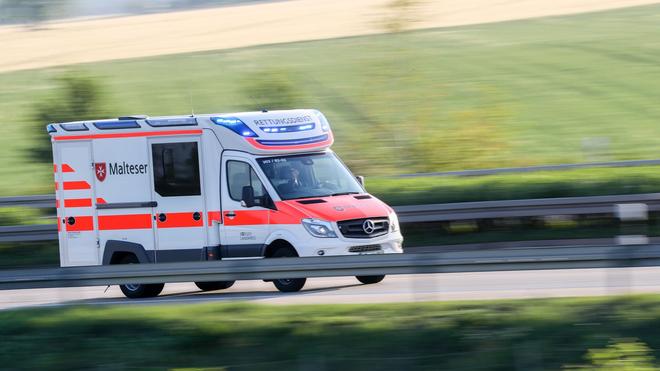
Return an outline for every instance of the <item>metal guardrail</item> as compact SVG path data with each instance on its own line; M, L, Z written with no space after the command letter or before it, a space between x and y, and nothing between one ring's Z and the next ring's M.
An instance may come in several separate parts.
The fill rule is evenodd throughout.
M0 197L0 207L14 207L14 206L42 208L55 208L55 197L52 193L47 195L15 196L11 197Z
M441 204L417 205L394 207L401 223L443 221L470 220L517 217L525 217L562 215L614 214L617 204L634 203L647 204L649 212L660 210L660 193L577 197L513 200L472 202Z
M401 223L431 222L523 217L539 217L555 215L576 215L615 214L616 204L635 203L646 204L649 212L660 211L660 193L642 194L553 198L454 203L400 206L394 207ZM57 225L44 225L8 226L0 227L0 242L40 241L57 239ZM40 202L44 202L45 196L33 196ZM0 207L5 205L5 199L0 198ZM22 197L23 201L30 203L29 197ZM18 201L15 197L10 200L15 205ZM32 205L37 204L36 200Z
M443 273L448 272L473 272L523 270L652 266L660 266L660 245L642 245L638 246L618 246L517 249L489 251L471 251L418 254L400 254L267 259L229 261L124 265L0 271L0 290L17 289L110 285L133 283L152 283L271 279L286 278L349 276L358 275Z
M392 178L406 178L427 177L450 176L480 176L513 173L521 173L543 171L552 171L578 169L587 168L610 167L627 167L650 166L655 166L660 165L660 159L651 159L649 160L615 161L607 162L596 162L588 163L568 164L546 165L521 167L486 169L466 170L439 172L422 173L404 174L392 176Z
M58 236L57 226L53 224L45 224L43 225L33 225L11 226L0 226L0 242L16 242L57 240Z

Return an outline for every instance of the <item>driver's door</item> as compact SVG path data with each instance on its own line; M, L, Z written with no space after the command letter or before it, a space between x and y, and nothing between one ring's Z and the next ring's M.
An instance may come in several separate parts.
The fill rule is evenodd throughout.
M261 257L270 231L269 220L270 211L267 207L269 197L266 190L249 160L241 157L228 156L223 159L222 172L224 181L222 187L223 221L224 225L223 230L224 237L221 246L221 256L228 258ZM254 191L255 206L249 207L242 203L243 187L251 186Z

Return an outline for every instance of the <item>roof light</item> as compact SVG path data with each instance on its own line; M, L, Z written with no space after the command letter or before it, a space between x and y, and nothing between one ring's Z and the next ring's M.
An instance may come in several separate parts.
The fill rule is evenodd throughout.
M279 146L298 145L302 145L315 143L322 142L329 139L329 134L324 134L322 135L305 138L292 139L278 140L257 140L257 142L263 145L270 146Z
M316 110L313 111L313 112L320 122L322 131L326 132L329 131L330 128L329 123L325 116L320 111Z
M53 133L57 131L54 125L52 124L48 124L47 127L47 132L49 133Z
M276 126L268 126L260 127L261 130L268 133L287 132L294 132L311 130L315 127L315 123L309 123L300 125Z
M258 137L258 135L252 130L242 121L240 119L233 117L211 117L210 120L217 125L223 126L244 137Z

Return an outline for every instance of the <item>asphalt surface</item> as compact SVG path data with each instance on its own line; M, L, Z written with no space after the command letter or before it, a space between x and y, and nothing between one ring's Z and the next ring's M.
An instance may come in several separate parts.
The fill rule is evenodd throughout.
M133 300L124 298L118 287L94 287L0 291L0 309L43 306L80 305L123 305L146 304L150 305L237 301L274 304L325 304L348 303L376 303L491 299L590 296L635 293L660 293L660 267L648 268L623 268L521 271L477 273L456 273L388 276L382 283L371 285L362 285L354 277L320 278L309 279L302 292L285 294L278 292L271 283L259 281L239 281L230 289L205 293L199 291L193 283L167 284L161 296L149 299Z

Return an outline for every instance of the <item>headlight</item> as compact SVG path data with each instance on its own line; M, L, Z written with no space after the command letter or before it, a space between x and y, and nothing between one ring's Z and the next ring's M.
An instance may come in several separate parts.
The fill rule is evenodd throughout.
M332 224L329 222L317 219L303 219L302 223L305 228L312 236L320 238L336 238L337 236L335 232L333 231Z
M389 214L390 230L390 232L395 232L399 231L399 223L398 218L395 212L393 212Z

